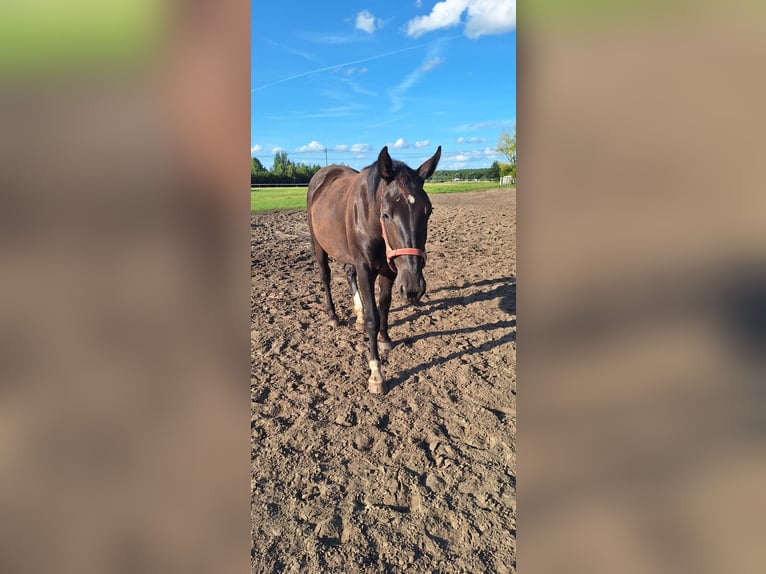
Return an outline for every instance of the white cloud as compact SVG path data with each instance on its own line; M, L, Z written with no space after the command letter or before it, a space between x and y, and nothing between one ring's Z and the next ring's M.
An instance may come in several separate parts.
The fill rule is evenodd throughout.
M262 146L259 144L257 144L252 147L251 148L251 155L253 155L257 154L263 150Z
M469 39L475 39L483 35L507 33L516 28L516 0L444 0L435 4L430 14L423 16L419 16L409 21L407 25L407 34L412 37L418 37L425 33L440 29L452 27L461 23L463 14L467 11L464 33Z
M417 37L427 32L443 28L454 26L460 23L462 15L468 6L469 0L444 0L435 4L430 14L426 16L419 16L409 21L407 25L407 34L412 37Z
M358 75L367 73L368 69L367 67L357 68L353 67L349 67L342 70L343 73L348 76Z
M422 6L422 0L417 0L415 1L415 5L418 9L419 8Z
M401 149L405 149L414 147L417 148L421 148L426 147L430 145L430 140L416 141L414 144L403 139L404 138L398 138L391 146L392 148Z
M423 73L430 70L443 63L445 60L439 57L435 57L426 61L422 66Z
M464 33L469 39L475 39L483 35L501 34L509 32L516 27L516 0L471 0L468 7L468 18Z
M389 94L392 102L392 111L396 112L404 108L405 94L419 82L423 75L432 69L437 65L441 64L444 60L435 54L435 50L431 50L428 57L418 67L413 70L397 85L389 90Z
M272 153L275 154L279 152L285 151L284 148L278 146L273 148L272 149Z
M509 123L511 123L506 120L491 120L493 121L488 121L472 123L468 123L459 125L454 128L455 130L460 132L486 130L484 129L494 128L498 126L503 126Z
M358 154L364 154L365 152L369 152L372 148L370 144L362 143L357 143L350 145L344 144L336 145L333 149L334 151L343 152L350 152Z
M461 162L482 160L485 155L487 155L487 150L467 150L469 151L459 152L447 153L443 156L445 161L457 161Z
M447 152L442 155L442 162L444 169L457 169L467 167L475 168L488 167L492 161L496 160L500 155L491 148L486 147L483 149L478 149L455 152Z
M314 140L307 145L302 146L296 149L296 152L315 152L324 151L325 147L320 143Z
M392 102L392 111L397 112L403 108L405 99L405 93L418 83L423 73L421 67L419 67L406 76L402 82L390 90L390 94Z
M376 20L375 16L367 10L363 10L356 15L355 26L358 29L370 34L374 32L376 28L380 28L381 24L380 20Z

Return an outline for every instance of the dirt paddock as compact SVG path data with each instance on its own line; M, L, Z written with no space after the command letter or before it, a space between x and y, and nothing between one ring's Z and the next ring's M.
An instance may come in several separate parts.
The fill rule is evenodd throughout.
M252 379L251 383L253 572L515 572L516 520L515 241L516 191L507 189L431 196L434 211L429 228L426 296L418 306L408 306L394 295L390 317L390 333L395 348L382 354L384 375L391 390L384 397L367 393L368 345L364 336L343 322L353 320L353 308L342 266L331 261L333 294L342 324L336 330L327 325L318 271L311 253L304 211L263 212L252 215Z

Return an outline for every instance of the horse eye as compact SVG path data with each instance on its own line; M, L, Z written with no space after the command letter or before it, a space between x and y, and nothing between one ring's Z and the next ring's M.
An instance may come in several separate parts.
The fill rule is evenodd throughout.
M385 219L389 219L390 217L389 213L383 211L382 216Z

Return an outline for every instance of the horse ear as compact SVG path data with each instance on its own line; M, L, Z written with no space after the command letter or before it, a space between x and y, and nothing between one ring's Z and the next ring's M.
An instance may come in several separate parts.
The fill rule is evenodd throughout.
M418 172L424 181L425 180L429 179L433 174L436 169L438 163L441 155L441 147L440 145L434 155L431 158L427 160L418 168Z
M389 181L393 180L393 165L392 160L388 152L387 146L384 146L381 151L378 157L377 164L379 173L384 180Z

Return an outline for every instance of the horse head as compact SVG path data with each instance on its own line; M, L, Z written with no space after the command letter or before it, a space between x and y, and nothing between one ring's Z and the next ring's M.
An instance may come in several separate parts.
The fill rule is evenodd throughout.
M378 188L381 232L386 248L386 257L391 268L397 275L398 289L399 294L410 303L417 303L426 291L426 284L423 274L426 258L427 225L432 211L432 205L423 187L425 181L433 175L441 155L441 145L435 154L415 170L401 162L392 160L386 146L381 149L376 165L381 180Z

